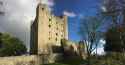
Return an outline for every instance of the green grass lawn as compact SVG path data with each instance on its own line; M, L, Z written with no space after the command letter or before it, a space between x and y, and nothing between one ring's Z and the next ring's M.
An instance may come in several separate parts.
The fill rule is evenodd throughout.
M47 65L69 65L67 64L57 63L54 63L50 64L44 64Z
M61 63L69 65L80 65L82 61L82 59L80 59L76 58L76 59L65 60L61 62L59 63Z
M80 65L83 60L79 58L74 58L70 59L66 59L52 64L45 64L48 65Z

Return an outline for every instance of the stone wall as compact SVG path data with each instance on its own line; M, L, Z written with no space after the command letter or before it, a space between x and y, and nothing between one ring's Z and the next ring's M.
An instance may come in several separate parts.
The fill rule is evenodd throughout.
M58 60L61 60L62 54L58 54L54 53L55 54L48 54L50 55L45 54L41 55L34 55L20 56L16 56L4 57L0 57L0 65L37 65L44 64L53 63Z
M39 65L39 60L38 56L34 55L29 55L31 56L18 56L4 57L0 57L0 65Z

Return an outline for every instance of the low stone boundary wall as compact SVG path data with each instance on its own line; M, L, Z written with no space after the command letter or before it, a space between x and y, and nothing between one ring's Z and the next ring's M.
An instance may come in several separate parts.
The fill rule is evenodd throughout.
M31 55L27 56L18 56L4 57L0 57L0 65L39 65L39 59L37 55Z
M16 56L4 57L0 57L0 65L37 65L44 64L53 63L58 60L61 60L62 54L57 54L59 53L56 54L55 52L54 54L50 54L36 55L30 55L20 56Z

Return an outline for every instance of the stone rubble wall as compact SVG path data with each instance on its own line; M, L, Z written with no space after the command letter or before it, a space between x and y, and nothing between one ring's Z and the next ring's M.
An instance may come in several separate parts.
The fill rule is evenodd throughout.
M53 63L58 60L61 60L62 54L57 54L59 53L56 54L55 52L54 54L46 55L47 54L41 55L30 55L16 56L2 57L0 57L0 65L37 65L46 64Z
M0 57L0 65L40 65L39 62L39 57L36 55L29 55L27 56L18 56L4 57Z

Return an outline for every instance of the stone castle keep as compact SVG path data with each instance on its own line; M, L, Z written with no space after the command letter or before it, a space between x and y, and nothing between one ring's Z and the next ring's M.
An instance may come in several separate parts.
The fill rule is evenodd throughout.
M47 53L51 51L52 50L48 48L51 48L53 46L61 46L61 39L68 39L68 29L67 20L67 16L54 16L46 5L42 4L39 3L36 10L36 17L34 22L32 23L31 28L31 42L30 46L31 48L30 53L33 54L40 54Z
M67 16L58 16L58 17L53 15L49 10L49 9L46 5L42 4L39 3L36 9L36 17L34 21L31 25L31 39L30 43L31 41L30 48L30 55L19 56L5 57L0 57L0 65L37 65L51 63L55 62L55 59L58 55L58 53L56 53L52 52L52 46L56 46L60 47L61 45L61 39L68 39L68 31L67 20Z
M80 57L84 57L84 52L82 51L84 51L83 47L80 47L83 45L75 44L75 42L72 42L68 40L68 25L67 16L54 16L46 5L39 3L36 9L36 17L34 21L31 25L31 39L30 43L31 41L30 48L30 54L26 55L19 56L5 57L0 57L0 65L22 65L20 64L25 65L37 65L44 64L53 63L57 60L62 60L63 55L65 54L66 58L64 58L64 60L71 57L68 56L75 57L76 57L76 55ZM66 46L63 46L62 41L63 40L67 41L65 45ZM68 52L69 54L65 53ZM63 48L63 53L62 51Z

